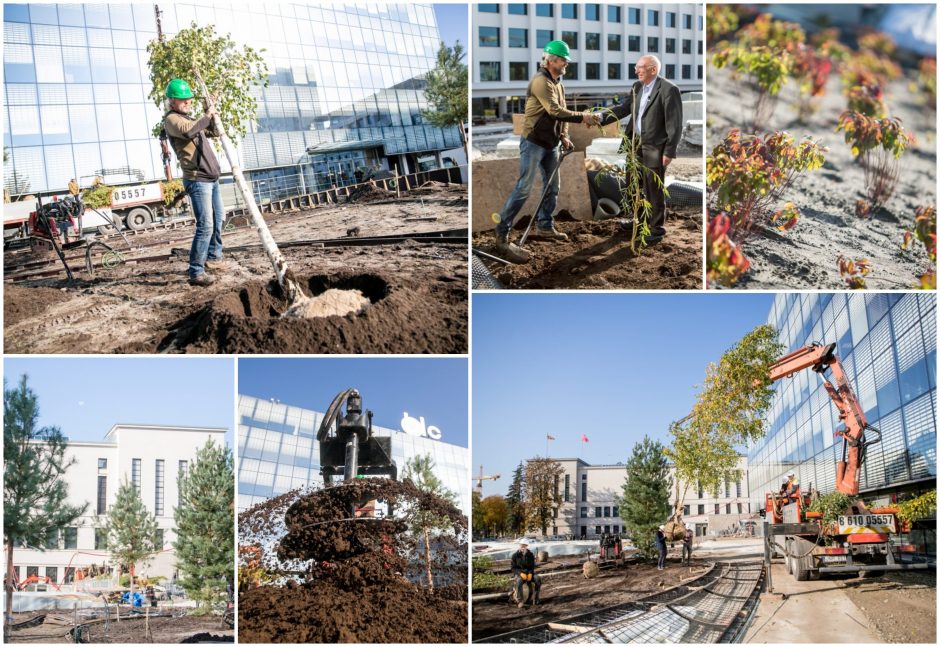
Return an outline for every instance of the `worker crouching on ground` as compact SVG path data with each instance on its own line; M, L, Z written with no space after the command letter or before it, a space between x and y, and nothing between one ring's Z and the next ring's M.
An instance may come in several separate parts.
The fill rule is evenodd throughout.
M682 132L683 116L681 94L676 85L658 75L661 69L661 64L657 56L646 54L638 60L635 67L638 80L626 94L623 104L610 108L615 118L608 115L604 123L610 123L631 116L630 128L633 136L639 140L640 161L646 168L642 179L644 196L651 206L648 222L650 233L645 239L647 244L658 242L665 237L665 199L664 190L665 170L676 156ZM658 176L658 183L652 175Z
M534 587L533 596L533 604L538 604L540 598L541 578L535 572L535 558L533 553L528 550L528 544L523 542L519 544L519 548L513 555L511 559L511 569L514 577L516 598L518 608L523 608L525 601L523 594L523 581L531 581Z
M655 543L659 553L658 560L658 570L664 570L666 561L667 548L666 544L665 527L664 525L660 525L657 530L655 536Z
M520 147L520 174L516 186L503 207L496 228L497 248L507 260L517 263L527 262L529 257L526 251L510 242L508 237L518 213L529 197L538 171L540 169L545 195L536 217L536 225L532 235L558 241L567 241L567 236L555 228L553 217L560 185L560 176L555 171L561 160L561 148L572 150L574 145L568 137L568 123L596 124L600 118L590 113L573 112L566 108L565 92L561 79L570 61L570 49L564 41L554 40L545 45L541 66L528 85Z
M691 528L686 528L683 540L683 563L690 565L692 557L693 541L694 536Z
M214 109L209 107L201 118L194 120L190 115L194 95L189 84L180 78L169 82L165 94L169 101L169 111L165 114L163 126L183 171L185 189L192 203L196 222L196 229L190 253L188 274L190 285L207 286L214 282L205 270L218 268L222 260L222 229L224 217L224 209L219 188L220 165L208 138L220 136L214 126Z

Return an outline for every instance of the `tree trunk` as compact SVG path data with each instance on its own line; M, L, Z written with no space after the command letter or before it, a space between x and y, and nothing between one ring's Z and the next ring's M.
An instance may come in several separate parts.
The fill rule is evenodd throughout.
M432 592L434 588L431 566L431 559L429 535L429 527L424 528L426 555L427 572L429 587Z
M468 148L468 144L465 126L463 123L459 123L459 130L461 135L461 139L466 158L467 158L468 168L469 166L470 160Z
M6 592L6 616L4 620L4 642L9 643L10 631L10 626L12 619L13 586L14 578L13 550L14 546L12 537L6 541L7 565L7 569L5 586Z

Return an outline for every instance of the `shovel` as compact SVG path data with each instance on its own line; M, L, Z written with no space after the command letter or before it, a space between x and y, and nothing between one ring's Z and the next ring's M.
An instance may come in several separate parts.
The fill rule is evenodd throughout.
M233 177L249 209L253 225L257 228L265 251L274 268L278 283L287 298L289 307L282 317L302 317L314 301L305 295L294 277L260 213L252 192L249 188L240 167L231 141L226 134L217 112L213 118L215 130L220 133L220 140L225 154L232 169ZM210 109L215 107L206 85L199 72L194 72L207 105Z

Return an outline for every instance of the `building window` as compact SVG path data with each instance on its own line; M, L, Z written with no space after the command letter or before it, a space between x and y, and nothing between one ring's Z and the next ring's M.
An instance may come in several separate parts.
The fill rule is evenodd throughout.
M57 567L53 567L47 566L45 570L46 577L50 579L53 583L57 583Z
M737 502L737 512L738 514L742 514L743 512L743 504L739 502L738 504Z
M587 507L581 507L580 510L580 518L587 518Z
M602 517L601 511L602 511L601 507L597 506L599 507L595 507L595 517L598 518Z
M703 28L703 16L698 16L698 29L700 32Z
M484 4L478 4L478 11L481 13L499 13L499 4L489 3Z
M698 498L700 499L704 498L704 491L703 487L701 483L698 483Z
M568 67L566 68L565 77L568 80L578 80L578 63L571 62L573 63L569 63Z
M610 508L609 506L605 506L604 509L604 517L610 517Z
M550 41L554 40L554 34L553 30L538 29L536 32L536 47L539 49L543 49Z
M66 527L64 530L64 549L78 549L77 543L78 529L75 527Z
M682 79L691 79L691 65L682 65Z
M107 487L107 476L98 476L97 497L97 514L101 515L106 513Z
M607 45L608 51L621 51L621 35L617 34L608 34Z
M726 480L725 478L724 485L724 493L725 498L729 498L731 497L730 490L730 483L727 478Z
M94 543L95 550L107 550L107 539L106 532L104 528L95 528L95 545Z
M73 583L74 579L74 571L75 571L74 567L66 567L64 573L63 584L69 584Z
M665 79L675 79L675 64L665 64Z
M620 531L620 526L618 525L614 525L613 528L613 532L614 534L618 534Z
M647 52L652 53L657 53L659 50L659 37L648 37L648 41Z
M188 467L188 462L185 460L180 460L178 463L178 484L180 479L182 479L186 475ZM182 488L178 486L178 507L182 506L183 500L182 492Z
M659 26L659 11L650 9L648 12L648 26Z
M640 52L640 47L641 37L632 35L628 37L628 51L633 52Z
M155 516L164 516L164 484L165 480L164 469L164 459L157 459L155 462L155 499L154 512Z
M578 33L575 31L562 31L562 40L568 45L571 50L574 50L578 48Z
M634 8L630 7L628 11L629 24L634 25L639 25L641 13L639 8Z
M26 578L34 577L38 577L38 566L26 566Z
M686 516L690 516L691 512L691 507L689 504L685 504L683 508L683 514Z
M683 28L691 30L692 28L692 14L683 14Z
M610 533L610 526L608 525L604 525L604 533Z
M600 63L585 63L585 80L600 80Z
M507 13L511 15L527 15L527 5L525 4L512 3L507 5Z
M585 4L585 19L591 21L600 21L600 4Z
M671 28L676 28L676 13L672 12L666 12L666 27Z
M742 482L739 478L736 482L736 497L741 497L742 495Z
M497 82L501 81L500 62L480 62L480 78L481 82L489 82L493 81Z
M499 29L498 27L481 26L479 29L479 47L500 47Z
M691 54L691 47L692 43L691 39L682 39L682 54Z
M132 466L131 481L133 486L139 494L141 485L141 459L135 457L132 461Z
M698 54L702 56L703 50L703 42L704 41L701 40L697 41L698 50Z
M714 513L715 515L719 515L720 513L720 504L716 503L714 505Z
M608 22L617 23L621 23L621 7L612 5L608 5Z
M665 38L665 53L670 54L675 53L675 39L671 38Z
M549 4L541 3L536 5L536 15L543 17L553 17L553 5Z
M700 515L704 515L705 513L705 508L704 504L698 504L698 514Z
M636 68L635 63L631 63L628 67L629 71L629 78L632 79L638 79L638 77L636 73Z
M98 461L98 469L100 470L107 469L107 458L99 458Z
M508 28L508 46L511 48L528 48L528 30L523 28Z
M619 517L619 506L613 506L612 511L612 516L615 517Z
M731 504L729 503L727 503L725 507L726 507L726 514L731 514Z
M595 33L587 32L585 35L585 50L600 50L600 33Z
M54 550L58 549L58 529L52 529L47 532L44 542L44 548L48 550Z
M157 528L155 532L154 539L154 548L158 551L162 551L164 547L164 529Z
M600 535L601 533L601 526L597 525L599 526L595 526L595 533L596 535Z
M608 63L608 69L607 76L608 80L621 80L621 64L617 63Z
M585 502L587 498L587 483L584 481L582 481L581 486L581 502Z
M564 497L564 502L566 503L570 502L570 475L565 473Z
M567 19L578 19L578 4L562 4L561 9L561 17Z

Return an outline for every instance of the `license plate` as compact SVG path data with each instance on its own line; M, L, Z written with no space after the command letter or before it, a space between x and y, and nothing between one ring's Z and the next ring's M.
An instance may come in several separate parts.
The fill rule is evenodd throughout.
M840 534L879 533L877 534L896 533L897 529L894 515L890 514L866 514L862 515L840 515L838 521Z

